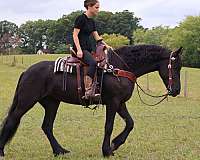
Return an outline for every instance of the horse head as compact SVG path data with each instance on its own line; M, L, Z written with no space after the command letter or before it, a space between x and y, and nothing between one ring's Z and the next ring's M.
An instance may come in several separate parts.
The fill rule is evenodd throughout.
M169 57L167 58L166 58L159 63L159 72L160 76L162 79L165 85L168 90L169 95L173 96L174 97L180 94L181 87L180 76L180 71L182 66L181 55L182 51L182 47L181 46L178 50L171 52Z

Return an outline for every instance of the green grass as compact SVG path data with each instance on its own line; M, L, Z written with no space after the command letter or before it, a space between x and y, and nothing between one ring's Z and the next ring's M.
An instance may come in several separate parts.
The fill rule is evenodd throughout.
M183 97L183 90L177 98L170 98L159 105L155 107L149 107L144 105L139 101L136 90L131 99L127 102L128 108L135 121L135 127L128 138L125 144L116 151L115 156L110 158L112 160L164 160L200 160L200 154L200 86L199 79L200 69L183 68L181 80L183 85L185 71L188 71L188 98ZM105 109L103 107L94 112L79 106L61 103L54 126L54 133L58 140L64 147L72 152L71 154L58 157L53 156L50 145L46 137L42 131L41 126L44 114L42 107L38 104L23 117L21 123L15 136L11 142L5 147L6 160L14 159L19 160L35 159L58 160L62 159L71 160L97 160L104 159L101 153L101 148L104 131ZM59 55L45 55L43 56L25 56L31 63L25 66L14 65L18 67L13 67L8 63L0 63L0 121L2 121L6 114L11 103L17 82L20 74L26 66L41 60L55 60ZM150 91L154 94L160 94L166 90L156 72L149 75ZM124 128L124 122L117 115L112 137L116 136ZM139 78L139 83L146 89L146 76ZM150 103L157 102L153 99L149 98L142 94L143 99Z
M51 54L53 55L48 54L44 55L39 55L32 54L28 55L9 55L11 56L6 55L2 56L1 54L0 59L0 63L3 64L24 68L26 68L35 63L43 60L56 60L56 58L65 56L69 56L68 55L58 54Z

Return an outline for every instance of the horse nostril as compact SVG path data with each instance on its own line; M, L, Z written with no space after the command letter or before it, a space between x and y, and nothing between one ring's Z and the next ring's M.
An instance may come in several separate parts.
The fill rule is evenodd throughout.
M168 90L168 95L172 96L171 95L173 94L172 90Z
M178 88L176 91L177 95L180 94L180 90Z

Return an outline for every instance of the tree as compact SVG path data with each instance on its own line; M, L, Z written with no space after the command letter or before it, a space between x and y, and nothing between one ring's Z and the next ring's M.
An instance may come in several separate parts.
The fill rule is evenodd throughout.
M18 31L18 26L15 24L11 22L4 20L6 21L0 21L0 52L5 52L8 48L9 50L18 46L20 42L20 38L18 34L19 34Z
M47 27L45 21L41 20L37 20L39 21L28 21L20 26L20 35L22 39L22 45L20 47L27 53L36 53L38 49L41 49L43 45L43 43L46 39L46 35Z
M184 21L180 23L179 27L176 28L176 33L174 36L174 37L176 40L176 44L179 46L183 46L184 50L183 55L183 62L185 66L196 67L200 67L200 16L188 16Z
M101 35L107 33L107 34L111 34L113 33L113 29L109 27L111 27L110 23L112 23L111 21L113 15L115 15L111 12L104 11L100 11L98 15L95 19L97 27L98 33Z
M140 27L139 22L141 19L134 16L134 12L130 12L127 10L122 11L124 12L116 12L111 18L110 22L108 26L112 29L113 32L111 33L120 34L127 37L130 41L131 45L132 44L133 30L134 32L137 28L141 28L141 25Z
M152 44L157 45L168 46L166 42L168 42L168 41L170 37L168 37L169 31L170 33L170 28L167 26L156 26L158 27L154 27L151 29L137 29L134 34L134 42L137 44Z

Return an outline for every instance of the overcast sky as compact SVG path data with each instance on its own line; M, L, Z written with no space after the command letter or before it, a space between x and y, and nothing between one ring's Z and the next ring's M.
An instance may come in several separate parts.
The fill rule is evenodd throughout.
M151 27L160 25L173 27L179 24L179 22L183 21L187 15L200 16L200 0L100 0L100 10L115 12L119 11L128 10L135 13L135 16L142 18L141 24L145 27ZM84 10L83 3L84 0L0 0L0 21L7 20L16 23L18 26L24 23L28 20L35 20L42 19L44 20L49 19L53 19L55 20L62 17L63 14L69 14L73 11L80 10Z

